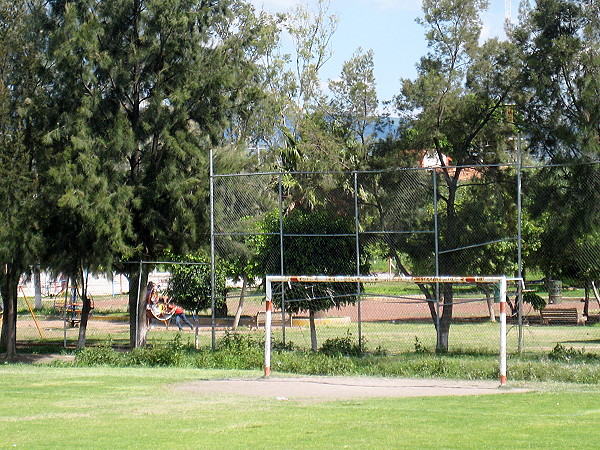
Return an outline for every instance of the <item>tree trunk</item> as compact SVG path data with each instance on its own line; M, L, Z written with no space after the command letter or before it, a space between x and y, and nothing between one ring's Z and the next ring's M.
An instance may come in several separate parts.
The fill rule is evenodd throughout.
M131 348L142 347L146 345L146 337L148 328L146 302L146 290L149 272L149 266L145 263L142 267L141 278L138 265L128 276L129 280L129 304L130 326L130 344ZM141 287L138 300L138 286Z
M240 294L238 306L234 319L233 326L233 330L236 330L239 324L240 319L243 309L245 297L245 293L247 284L247 278L244 274L242 277L242 286Z
M494 323L496 322L495 313L493 304L493 298L492 294L490 290L487 286L482 286L482 290L483 289L485 293L487 306L488 308L488 312L490 319L491 322Z
M84 348L86 343L86 338L87 326L90 313L91 309L91 301L86 294L82 294L82 305L81 318L78 339L77 348Z
M440 319L439 318L440 328L437 334L436 352L441 353L447 353L449 348L449 331L452 320L453 306L453 295L452 284L443 284L443 300L442 313Z
M41 280L41 276L39 267L35 266L33 270L33 276L35 296L35 309L40 311L43 307L42 297Z
M445 246L445 250L452 250L456 248L459 241L459 236L460 230L457 225L457 220L455 208L459 177L462 169L456 168L452 177L445 167L443 172L446 179L448 191L446 202ZM437 333L437 337L436 352L446 353L449 348L449 332L452 321L453 311L453 285L445 282L442 286L443 298L442 313L439 319L439 329ZM440 273L446 275L454 275L460 266L455 259L455 253L449 252L441 255L439 260L440 268ZM443 156L441 152L439 144L436 145L440 161L443 161Z
M590 293L590 289L588 284L586 282L585 289L585 294L584 303L583 316L587 318L589 318L589 307Z
M592 289L597 302L599 307L600 307L600 295L594 281L592 281L591 284Z
M311 344L311 348L313 351L317 351L318 347L316 331L315 317L315 313L313 310L309 310L309 318L310 330Z
M91 301L88 295L87 289L88 285L86 280L82 272L81 277L81 295L82 307L81 316L78 339L77 346L78 349L85 347L86 341L87 326L89 317L91 310Z
M16 357L16 341L18 285L21 272L12 264L6 264L1 289L2 293L3 305L2 330L0 336L0 346L6 353L6 358L9 359Z

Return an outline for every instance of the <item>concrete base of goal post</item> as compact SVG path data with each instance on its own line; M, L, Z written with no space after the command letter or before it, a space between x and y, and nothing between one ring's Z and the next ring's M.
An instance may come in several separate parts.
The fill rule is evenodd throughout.
M500 386L505 386L507 379L507 347L506 336L507 324L506 320L507 308L507 303L506 299L507 291L507 280L503 277L500 281L500 287L499 291L500 299L500 362L499 366Z
M271 281L267 279L266 282L266 299L265 322L265 350L264 373L264 378L268 378L270 375L271 346L271 337L272 303L272 288Z

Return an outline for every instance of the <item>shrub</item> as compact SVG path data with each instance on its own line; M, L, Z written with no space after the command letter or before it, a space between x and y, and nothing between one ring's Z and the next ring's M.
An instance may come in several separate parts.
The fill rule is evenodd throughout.
M104 345L96 347L87 347L77 350L75 357L75 364L81 366L96 366L100 365L117 366L125 365L125 359L122 354L120 354L113 349L112 342L109 341Z
M184 365L185 347L181 341L181 337L178 333L171 341L165 344L153 345L134 349L129 355L130 362L134 365L151 366L170 366L179 367Z
M365 350L365 341L363 337L359 342L354 340L349 330L345 337L338 337L325 340L319 351L327 355L361 356Z

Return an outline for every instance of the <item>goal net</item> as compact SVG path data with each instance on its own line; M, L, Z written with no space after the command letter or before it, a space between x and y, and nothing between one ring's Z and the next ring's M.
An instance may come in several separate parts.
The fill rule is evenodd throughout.
M506 384L506 369L507 347L506 341L507 327L507 281L518 281L513 278L509 279L504 276L483 276L471 277L449 276L431 276L419 277L397 276L312 276L308 275L288 276L279 276L271 275L266 277L265 337L264 360L264 376L269 378L271 370L272 328L279 313L274 313L274 284L281 283L281 290L304 286L306 291L336 291L336 284L340 283L341 291L345 292L348 286L353 284L357 287L354 294L359 300L361 296L361 286L366 286L375 283L405 283L419 286L423 292L433 293L421 295L420 303L426 303L430 309L437 309L437 325L438 333L440 327L439 318L444 304L438 300L442 292L452 284L452 290L468 292L469 286L477 286L487 293L488 301L497 303L499 308L498 320L499 324L499 338L498 342L499 356L499 376L501 385ZM474 295L472 299L453 299L455 305L461 302L477 301L481 302L481 297L476 301ZM306 304L312 300L310 295L301 301ZM313 286L328 286L318 289ZM448 304L446 298L443 303Z

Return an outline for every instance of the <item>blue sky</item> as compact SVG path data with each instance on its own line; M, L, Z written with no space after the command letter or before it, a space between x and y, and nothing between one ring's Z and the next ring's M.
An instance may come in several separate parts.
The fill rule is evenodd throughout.
M358 46L365 50L373 49L374 54L374 69L379 100L389 100L400 91L400 78L414 78L416 74L415 65L427 51L423 28L414 21L421 13L421 0L330 0L330 12L339 15L339 24L332 41L333 56L324 67L321 74L324 83L339 76L344 62L351 58ZM488 10L482 18L484 23L483 37L504 36L503 27L505 12L505 0L490 0ZM251 0L255 7L271 13L289 11L297 4L299 0ZM511 4L513 21L517 14L518 0L513 0ZM316 0L307 0L300 2L311 8L316 4Z

